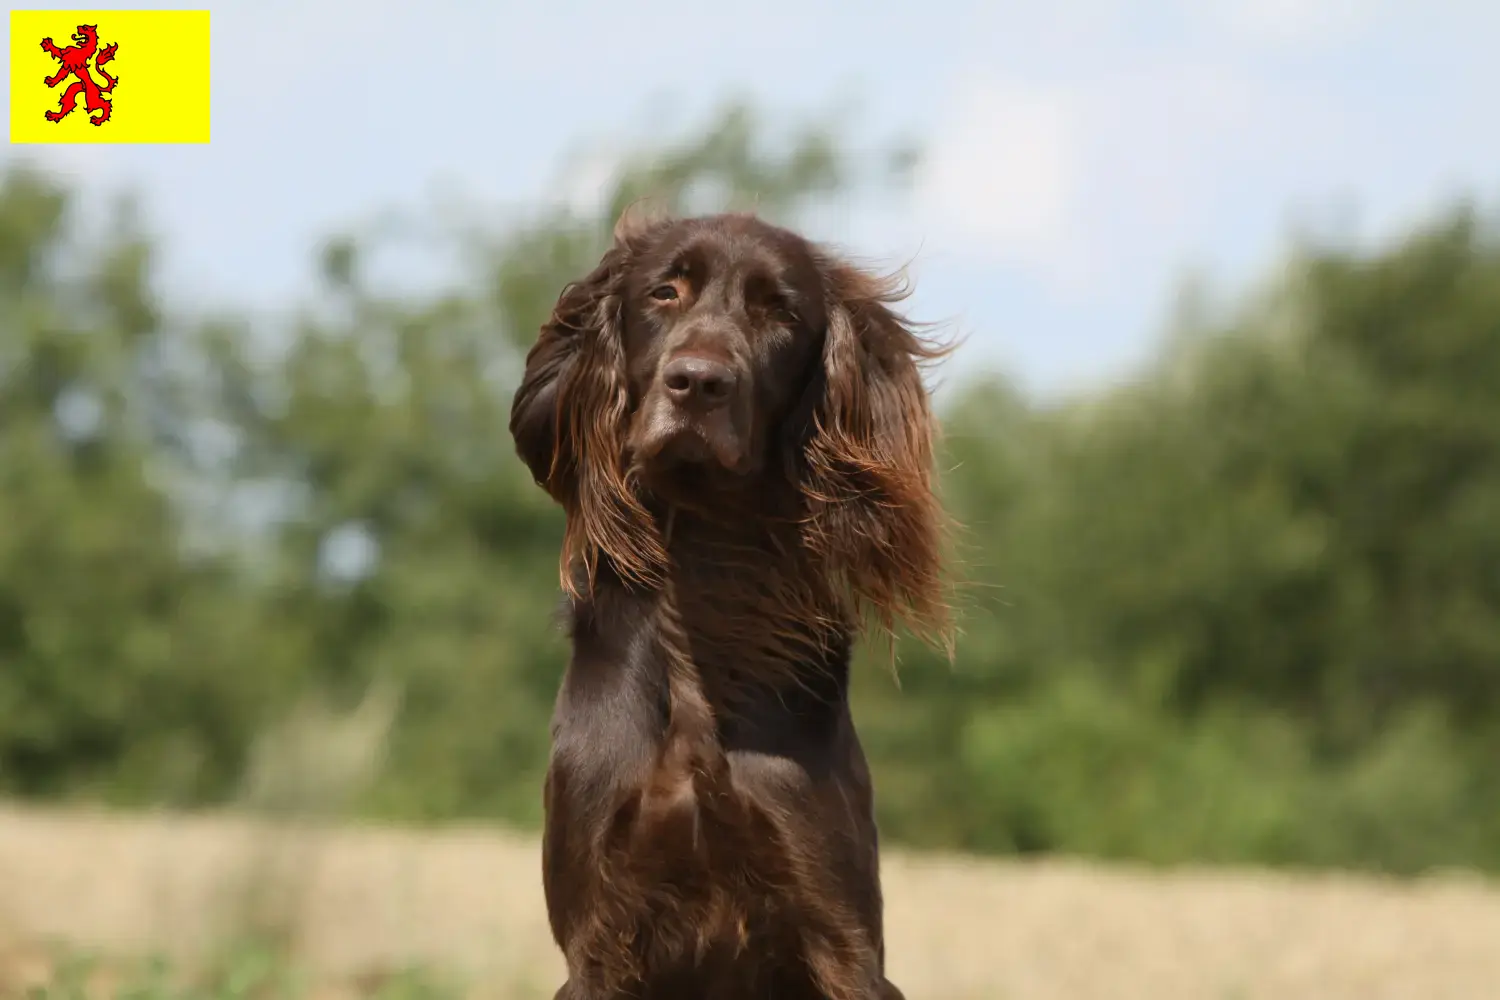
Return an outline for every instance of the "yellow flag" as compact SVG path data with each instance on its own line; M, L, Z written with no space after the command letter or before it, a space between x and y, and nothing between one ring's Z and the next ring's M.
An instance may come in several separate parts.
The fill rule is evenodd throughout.
M210 139L210 15L208 10L12 10L10 16L10 138L12 143L207 143Z

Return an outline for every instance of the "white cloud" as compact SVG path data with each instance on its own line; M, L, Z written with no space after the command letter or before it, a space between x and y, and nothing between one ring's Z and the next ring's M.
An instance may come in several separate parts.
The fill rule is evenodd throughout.
M1027 266L1050 267L1066 256L1076 222L1074 215L1082 166L1075 110L1063 92L1019 85L1001 79L977 77L961 82L957 104L940 129L916 179L919 211L960 240L983 246L990 255Z
M1305 109L1283 106L1264 82L1213 59L1192 56L1071 76L1067 86L998 75L965 75L954 89L953 110L932 136L928 163L918 179L918 209L927 225L978 258L1018 268L1069 293L1102 291L1099 286L1134 268L1172 268L1184 247L1205 236L1204 226L1231 193L1225 189L1278 145L1278 136L1304 132Z
M599 144L572 158L563 170L560 184L563 201L574 213L584 216L594 215L603 210L607 200L614 192L625 165L626 155L622 149L612 144Z
M1379 0L1213 0L1202 8L1212 21L1247 41L1283 45L1316 44L1346 40L1378 14Z

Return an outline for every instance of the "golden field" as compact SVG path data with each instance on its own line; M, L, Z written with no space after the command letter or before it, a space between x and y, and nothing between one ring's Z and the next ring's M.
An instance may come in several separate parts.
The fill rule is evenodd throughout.
M914 1000L1487 1000L1500 996L1500 885L1457 876L1402 882L1367 877L1216 871L1157 873L1069 862L1016 863L915 856L891 850L885 860L890 976ZM0 809L0 988L10 993L41 974L48 941L128 955L162 951L188 959L209 949L251 913L279 920L294 941L299 958L334 983L411 961L455 971L484 995L505 998L551 997L562 967L546 928L535 839L483 827L426 832L360 827L297 829L220 816L132 815Z

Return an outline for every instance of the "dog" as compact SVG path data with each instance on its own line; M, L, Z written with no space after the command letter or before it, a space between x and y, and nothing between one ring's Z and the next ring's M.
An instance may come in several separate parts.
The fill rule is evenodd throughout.
M893 638L897 625L952 651L944 582L947 521L933 484L936 424L921 372L948 351L895 311L907 290L790 231L745 213L665 219L627 211L595 270L564 288L527 356L508 425L521 460L566 515L559 567L571 654L552 719L542 863L549 924L568 967L556 1000L711 998L715 1000L903 1000L886 976L879 857L871 778L848 703L851 650L867 622Z

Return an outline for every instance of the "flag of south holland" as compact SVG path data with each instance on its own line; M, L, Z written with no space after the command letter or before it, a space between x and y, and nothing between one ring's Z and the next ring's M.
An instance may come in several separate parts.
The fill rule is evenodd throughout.
M210 139L210 13L206 10L13 10L10 14L10 138L12 143L207 143Z

